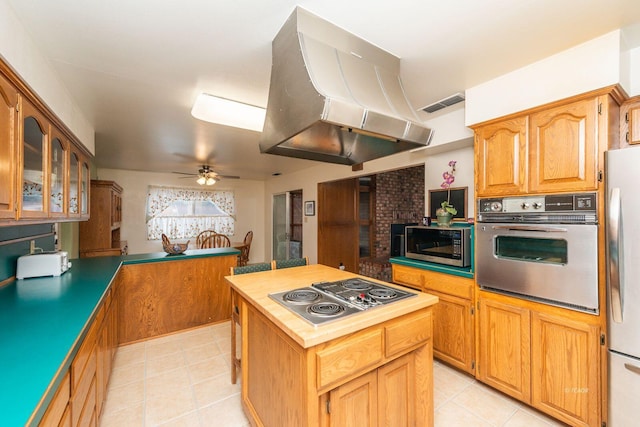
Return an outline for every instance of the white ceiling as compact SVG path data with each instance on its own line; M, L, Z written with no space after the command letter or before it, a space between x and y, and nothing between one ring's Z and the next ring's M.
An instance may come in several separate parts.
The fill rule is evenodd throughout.
M368 0L116 0L8 0L20 20L42 50L96 131L96 163L98 167L151 171L171 171L194 172L198 165L209 161L217 172L249 179L263 179L278 171L284 173L310 166L316 162L259 154L259 133L206 123L190 117L190 107L200 91L266 108L271 66L271 41L297 4L401 58L403 83L414 108L418 108L618 28L640 23L640 0L400 0L390 1Z

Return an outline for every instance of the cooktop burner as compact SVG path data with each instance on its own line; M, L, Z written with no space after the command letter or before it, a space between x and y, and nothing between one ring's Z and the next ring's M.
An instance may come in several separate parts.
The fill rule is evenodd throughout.
M320 299L320 293L312 289L297 289L286 293L283 297L284 300L290 303L299 304L308 304L315 301Z
M332 302L320 302L318 303L314 303L307 307L307 311L311 314L322 316L331 317L337 316L344 312L345 310L344 306L338 303Z
M361 278L353 278L334 282L319 282L311 284L311 286L270 294L271 298L315 325L350 315L372 308L416 295L417 294Z
M396 290L389 289L375 288L375 289L370 290L369 295L376 299L387 299L394 298L397 294Z

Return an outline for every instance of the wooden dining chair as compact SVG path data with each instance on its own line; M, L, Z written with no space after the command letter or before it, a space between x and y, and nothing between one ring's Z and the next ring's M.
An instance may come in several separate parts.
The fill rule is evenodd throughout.
M238 257L238 266L246 266L249 260L249 255L252 241L253 237L253 231L249 231L245 236L243 242L243 246L239 248L241 253Z
M216 233L207 237L201 242L201 246L199 248L203 249L208 248L212 248L231 247L231 242L229 238L225 235Z
M303 257L301 258L294 258L283 260L272 260L272 269L278 269L295 267L300 266L308 265L309 263L308 257Z
M239 353L237 346L241 341L241 334L237 332L240 327L240 307L238 303L235 291L231 288L231 305L232 309L231 318L231 383L236 385L238 372L241 368L241 357L240 359L241 350ZM243 266L231 267L231 275L245 274L263 271L267 271L272 269L272 264L266 262ZM240 339L236 340L237 335Z
M202 242L208 237L213 235L218 234L215 230L205 230L198 234L196 238L196 247L199 249L205 248L202 246Z

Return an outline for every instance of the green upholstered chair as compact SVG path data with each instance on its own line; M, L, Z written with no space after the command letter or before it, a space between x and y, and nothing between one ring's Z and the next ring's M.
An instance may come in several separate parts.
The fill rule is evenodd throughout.
M244 274L257 272L264 271L272 270L272 263L256 263L258 264L253 264L242 266L231 267L231 274L234 275Z
M272 260L272 269L278 269L309 265L308 257L304 257L302 258L295 258L284 260Z

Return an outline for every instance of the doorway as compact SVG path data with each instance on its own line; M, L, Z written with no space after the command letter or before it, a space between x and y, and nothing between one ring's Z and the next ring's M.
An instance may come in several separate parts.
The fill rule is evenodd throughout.
M273 259L282 260L302 257L303 245L303 235L302 231L303 215L302 189L276 194L273 197L273 228L272 249Z

